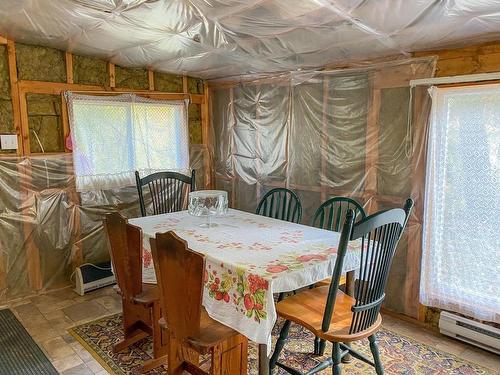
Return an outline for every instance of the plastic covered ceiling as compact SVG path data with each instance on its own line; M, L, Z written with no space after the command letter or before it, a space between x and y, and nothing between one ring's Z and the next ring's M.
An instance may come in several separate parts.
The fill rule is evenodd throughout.
M407 53L411 51L460 45L497 39L500 34L500 0L0 0L0 33L20 42L45 45L81 54L100 57L119 65L147 67L159 71L187 74L204 78L216 78L240 75L317 68L327 64Z

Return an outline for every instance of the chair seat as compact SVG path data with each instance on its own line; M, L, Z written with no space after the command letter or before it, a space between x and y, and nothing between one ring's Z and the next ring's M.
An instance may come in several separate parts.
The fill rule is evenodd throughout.
M329 332L323 332L321 328L328 294L329 286L323 286L306 290L285 299L277 304L276 308L278 315L285 319L296 323L306 328L316 335L316 336L331 342L349 342L365 338L371 335L380 327L382 320L379 314L375 323L368 330L353 334L349 334L353 313L350 308L355 304L355 299L338 290L335 305L333 312Z
M143 283L142 286L142 293L137 295L133 299L134 302L140 304L147 306L151 306L152 305L156 302L158 302L160 297L159 292L157 285L147 284Z
M196 337L192 337L187 340L187 344L198 353L205 354L209 352L209 350L218 344L231 338L239 335L239 333L233 329L222 324L212 319L203 307L202 308L200 323L200 334ZM162 317L159 322L161 328L168 329L168 325Z
M316 287L329 286L331 282L331 278L327 278L315 284ZM341 285L345 284L347 279L345 275L341 276L339 281L339 285Z

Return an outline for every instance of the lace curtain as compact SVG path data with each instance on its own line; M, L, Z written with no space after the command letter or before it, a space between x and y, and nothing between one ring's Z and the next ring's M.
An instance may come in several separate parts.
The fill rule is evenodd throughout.
M500 323L500 138L500 85L483 85L471 87L449 88L431 88L432 107L428 154L423 240L423 255L420 298L424 305L450 310L479 319Z
M145 175L162 170L172 170L185 173L189 170L189 148L187 106L186 101L168 101L148 99L131 94L112 96L95 96L67 93L76 184L77 191L119 188L135 184L134 174L136 170Z

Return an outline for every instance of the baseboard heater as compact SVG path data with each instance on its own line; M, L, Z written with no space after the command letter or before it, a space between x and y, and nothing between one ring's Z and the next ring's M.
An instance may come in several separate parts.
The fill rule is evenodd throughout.
M111 269L111 261L95 264L88 263L76 268L75 273L75 292L82 296L86 293L116 283L115 277Z
M449 336L500 355L500 329L487 325L447 312L442 311L440 314L439 324L440 332L445 335Z

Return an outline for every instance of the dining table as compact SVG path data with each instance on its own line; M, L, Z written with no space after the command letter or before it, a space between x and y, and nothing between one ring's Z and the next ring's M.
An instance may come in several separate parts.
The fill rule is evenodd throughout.
M340 233L271 218L233 209L229 209L226 215L214 218L212 226L206 228L204 218L190 215L187 211L183 211L131 219L129 223L141 227L143 234L143 283L156 284L156 279L151 251L150 239L155 237L157 233L172 231L187 242L189 249L205 255L204 287L202 303L211 318L234 329L259 345L259 374L269 374L269 355L271 351L271 332L277 320L275 297L278 293L295 291L331 277L334 269L340 237ZM353 292L355 271L359 266L361 242L351 241L348 246L343 269L347 276L346 290L349 295Z

